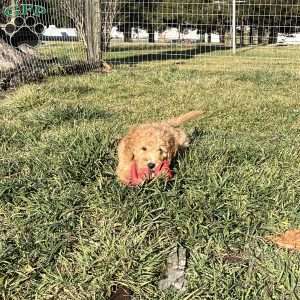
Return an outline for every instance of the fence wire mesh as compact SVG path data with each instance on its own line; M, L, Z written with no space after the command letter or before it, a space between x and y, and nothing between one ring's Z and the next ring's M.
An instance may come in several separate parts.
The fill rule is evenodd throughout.
M140 1L134 0L118 1L118 6L113 18L113 22L106 27L108 31L104 35L106 39L106 58L114 63L137 63L154 60L165 61L171 59L185 59L200 56L230 56L234 54L256 58L289 59L289 50L294 52L294 48L300 44L299 19L300 2L295 1L265 0L211 0L207 1L183 0ZM108 5L111 1L105 0L104 5ZM103 11L103 15L107 15L107 11Z
M201 57L214 57L214 58L238 56L267 61L271 59L277 61L283 60L299 62L298 48L300 43L300 2L295 0L151 0L3 0L0 4L0 73L2 80L9 73L10 82L16 71L23 80L30 74L52 73L61 68L65 73L75 73L99 67L99 63L102 59L114 65L133 64L154 61L163 62Z

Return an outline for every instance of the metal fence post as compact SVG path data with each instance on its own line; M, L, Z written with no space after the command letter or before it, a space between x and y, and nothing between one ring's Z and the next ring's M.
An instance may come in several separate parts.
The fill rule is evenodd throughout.
M232 50L233 54L236 54L236 0L232 0Z

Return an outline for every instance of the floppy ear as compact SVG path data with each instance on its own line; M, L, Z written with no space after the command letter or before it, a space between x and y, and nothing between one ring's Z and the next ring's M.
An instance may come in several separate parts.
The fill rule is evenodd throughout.
M124 137L120 142L118 147L118 151L119 163L120 161L125 162L130 162L132 161L134 157L131 140L129 137Z
M131 138L127 136L120 141L118 148L118 159L117 174L120 180L124 182L127 182L130 175L131 162L133 161L134 157L133 151L132 148L132 143Z

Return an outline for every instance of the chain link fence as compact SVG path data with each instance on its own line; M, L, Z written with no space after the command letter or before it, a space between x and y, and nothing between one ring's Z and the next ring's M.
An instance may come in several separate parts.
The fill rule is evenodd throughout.
M171 0L151 1L123 0L118 2L113 21L107 34L105 58L115 64L140 63L146 61L159 61L164 62L169 60L188 59L201 56L225 57L234 55L251 57L255 59L290 59L290 55L300 44L300 1L266 0L198 0ZM103 0L107 5L111 0ZM298 57L293 57L293 60L298 60Z
M300 56L296 56L300 42L300 2L295 0L167 0L3 0L0 4L0 86L5 87L14 85L14 81L23 81L29 78L36 79L49 74L73 74L95 69L103 68L103 61L115 66L120 65L137 64L145 62L167 62L171 60L182 60L209 56L218 57L245 56L255 59L270 60L292 60L298 62Z

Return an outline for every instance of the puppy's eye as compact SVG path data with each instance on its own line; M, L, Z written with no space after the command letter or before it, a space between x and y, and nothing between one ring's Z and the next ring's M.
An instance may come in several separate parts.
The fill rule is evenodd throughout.
M148 149L145 147L140 148L144 151L146 151Z
M159 148L159 151L161 154L165 152L164 151L162 148Z

